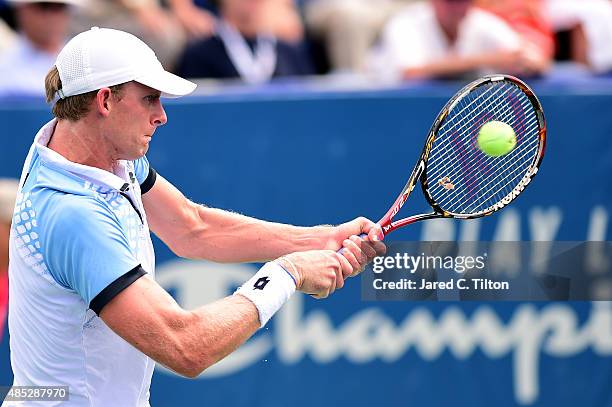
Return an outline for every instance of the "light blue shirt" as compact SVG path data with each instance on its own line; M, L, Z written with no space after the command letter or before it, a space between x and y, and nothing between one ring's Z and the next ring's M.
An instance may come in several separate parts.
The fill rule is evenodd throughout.
M139 266L150 275L154 274L154 254L141 197L140 185L149 174L149 164L145 157L135 161L120 161L114 174L103 170L74 163L46 147L56 125L54 119L39 131L24 166L11 232L9 276L9 323L11 358L15 385L69 385L70 396L69 406L148 406L148 395L154 362L109 329L92 309L92 303L111 284Z

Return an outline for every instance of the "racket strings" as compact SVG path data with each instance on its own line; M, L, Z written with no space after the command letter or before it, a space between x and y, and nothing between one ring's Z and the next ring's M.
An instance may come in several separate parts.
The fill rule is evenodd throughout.
M468 147L462 149L458 149L460 168L464 173L463 181L466 187L461 195L460 190L455 194L451 194L449 190L445 190L444 195L451 195L455 198L445 204L448 206L455 206L461 200L468 203L474 203L474 199L478 203L488 197L493 190L504 180L502 179L498 180L490 185L487 190L486 186L481 185L484 178L493 176L494 171L487 161L490 161L481 156L470 154ZM486 119L494 118L508 121L507 117L510 113L501 116L499 110L490 105L493 114L487 114ZM467 208L465 205L454 209L455 211L470 212L475 208ZM513 161L510 170L517 168L517 163L527 154L524 154ZM499 190L493 197L497 197L505 191ZM509 123L514 127L517 127L513 120ZM510 180L517 177L509 176ZM481 122L484 120L478 120L475 122ZM454 178L458 174L453 174ZM437 199L443 199L443 196ZM468 160L471 155L472 159ZM464 156L468 156L467 160ZM447 167L444 171L448 171ZM456 139L454 144L457 144Z
M496 172L497 168L488 164L486 159L481 159L484 157L473 158L467 163L460 155L461 170L464 172L462 180L466 187L463 191L459 190L455 194L451 194L449 190L445 190L438 199L442 201L448 196L452 196L448 202L444 202L445 207L453 207L454 212L469 213L485 208L478 208L478 204L482 203L493 194L492 198L496 201L506 195L505 187L517 178L512 172L522 173L519 163L528 155L528 149L529 145L523 145L525 152L514 159L508 167L506 177L496 177ZM497 113L494 118L499 119L504 117L499 117L499 113L494 108L494 113ZM507 182L500 188L501 183L508 178L512 181ZM467 155L465 149L460 154ZM453 178L461 175L453 173ZM488 181L488 185L483 183Z
M457 214L472 214L480 212L500 201L517 186L533 163L539 149L539 123L533 106L527 96L516 85L500 81L479 87L460 98L451 109L442 124L434 141L427 165L427 181L430 194L442 209ZM485 122L496 120L509 124L517 134L517 145L513 151L502 157L490 157L480 151L476 141L479 129Z
M441 127L437 137L442 138L449 135L448 134L451 130L459 132L465 130L465 127L469 125L473 126L475 124L469 120L469 115L470 111L481 111L484 105L493 98L498 97L502 89L496 89L493 87L489 86L487 90L478 98L473 98L472 102L466 103L462 97L455 107L460 106L461 110L455 113L451 113L453 109L447 115L445 124ZM434 164L442 159L444 157L439 157L435 158L430 156L428 163ZM459 122L454 122L458 127L453 129L450 125L459 116ZM485 98L486 93L491 89L495 89L496 91L489 95ZM445 127L450 127L445 131L441 131ZM462 115L466 116L461 119ZM477 101L479 103L474 106ZM471 109L466 112L466 109Z
M462 213L470 212L476 206L485 202L486 201L486 197L491 196L489 204L481 209L485 209L495 203L500 201L512 191L525 174L525 172L520 171L516 171L500 178L497 182L489 185L487 189L478 195L476 199L472 203L472 207L467 206L463 208ZM533 154L529 154L529 150L525 152L521 158L528 156L532 158ZM503 185L499 185L503 183Z
M529 142L521 146L523 151L521 156L512 160L509 166L510 171L504 176L500 176L498 182L490 186L488 190L484 191L482 197L487 196L497 190L492 199L497 202L499 201L509 193L520 180L519 177L521 177L525 174L526 170L521 164L526 164L528 167L531 163L531 158L537 154L538 141L538 137L533 137ZM518 140L526 130L524 118L518 116L516 126L522 126L522 132L517 132L517 144L522 142ZM534 116L527 124L535 127L534 130L538 132L536 117ZM499 186L503 181L507 181L503 185ZM523 162L527 159L526 163Z
M444 148L444 153L434 158L435 154L432 154L428 163L431 168L435 168L436 162L444 162L442 169L445 172L448 168L448 159L456 155L456 151L457 149L462 152L466 150L464 147L466 137L473 134L473 131L479 129L481 125L492 118L494 113L497 113L497 119L503 121L509 121L510 117L510 113L508 112L504 115L497 112L495 108L490 106L485 106L488 110L493 110L493 114L489 111L482 112L478 114L478 119L471 121L473 122L469 132L467 132L461 140L457 140L456 136L452 141L455 148L451 149L446 148L446 145L440 145L441 148ZM461 164L465 164L471 166L473 166L475 160L481 162L487 158L484 154L482 155L471 155L472 161L466 162L462 161ZM483 104L480 104L474 108L481 108ZM476 144L474 141L474 147Z
M450 131L460 132L465 130L469 124L471 128L477 125L469 115L470 111L466 113L466 109L470 109L473 111L480 111L479 115L487 114L486 109L491 106L485 106L485 104L490 103L492 98L499 97L499 93L503 90L498 87L489 86L487 90L479 97L472 98L475 99L468 103L461 99L456 106L464 105L460 111L455 113L451 113L447 116L445 124L441 126L440 130L437 136L438 139L442 139L447 136ZM445 152L448 154L441 154L435 157L431 154L428 161L428 165L435 166L439 162L445 160L449 154L449 150ZM485 98L484 95L491 89L495 89L496 91ZM459 116L459 122L452 123ZM448 130L442 131L444 127L448 127ZM470 133L465 133L466 138ZM456 129L453 125L459 125ZM479 102L478 104L474 106L475 102Z
M449 202L451 205L462 199L469 201L474 197L479 190L472 188L478 179L474 173L477 167L473 160L469 163L471 165L468 171L466 186L470 189L470 193L466 196L459 193L454 195L454 199ZM493 174L495 167L489 165L481 158L486 157L484 154L474 155L478 161L476 164L485 163L481 165L483 172L479 176L484 177ZM517 163L520 163L529 151L529 145L522 147L525 151L523 155L516 157L510 162L510 166L512 169L519 170ZM447 190L438 197L442 200L448 195L453 194ZM478 197L483 197L488 195L488 193L492 192L492 188L488 190L480 193ZM503 189L499 189L495 196L501 195L500 200L505 194ZM503 178L499 181L490 187L497 187L502 182ZM498 116L497 119L508 119L506 114L505 116ZM531 140L537 148L537 140L535 138ZM535 118L533 118L529 124L535 124ZM464 213L469 208L462 208ZM510 125L515 124L511 122Z
M474 134L474 131L479 129L481 125L488 121L492 118L491 108L488 104L494 95L490 95L488 98L472 108L481 111L475 120L470 117L465 117L461 122L456 123L459 127L455 129L449 121L449 126L442 127L450 127L455 134L451 135L447 134L450 130L439 135L437 139L441 140L445 137L449 137L454 136L453 142L455 146L459 145L461 150L466 142L466 139ZM427 165L434 168L438 166L448 166L449 158L455 158L456 152L454 148L447 148L448 146L438 143L439 148L445 149L442 154L431 154ZM459 141L457 133L461 131L465 133ZM480 161L487 158L484 156L473 156ZM508 117L500 117L499 119L508 121ZM468 165L473 165L473 162L467 162ZM477 144L474 139L474 146ZM472 151L470 147L467 151ZM466 127L469 123L470 127ZM465 108L460 111L465 111ZM471 102L470 106L474 104Z

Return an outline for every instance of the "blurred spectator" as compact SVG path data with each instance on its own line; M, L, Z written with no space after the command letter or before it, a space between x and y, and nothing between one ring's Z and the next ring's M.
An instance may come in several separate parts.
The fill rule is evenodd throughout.
M506 21L521 37L523 41L522 48L526 50L532 55L538 66L538 71L545 72L551 64L555 53L555 36L550 22L546 14L545 4L543 0L476 0L476 5L495 14Z
M272 33L277 38L283 41L296 44L302 41L304 37L304 29L300 15L293 0L268 0L263 3L262 18L262 30Z
M444 78L455 77L467 74L471 75L495 71L509 72L524 75L539 73L542 68L539 59L528 48L524 48L520 36L505 22L493 14L473 6L471 0L433 0L406 6L402 11L391 19L383 31L380 45L372 55L372 67L376 72L400 77L405 79L420 78Z
M170 7L190 38L198 38L207 37L213 34L215 26L215 16L209 11L200 7L192 0L167 0Z
M356 72L365 71L368 51L372 46L389 18L414 0L307 0L304 6L304 13L308 31L317 39L322 39L332 70L337 71Z
M10 4L14 7L19 36L13 44L2 56L0 63L0 95L5 96L17 95L38 96L44 96L44 79L51 66L55 63L57 54L65 43L68 31L70 16L69 6L81 4L81 0L11 0Z
M14 207L18 186L18 181L11 179L4 179L0 178L0 341L3 333L8 303L8 259L9 235Z
M177 67L177 74L184 77L199 78L213 78L220 79L239 78L248 83L263 83L275 77L307 75L313 72L311 64L307 56L299 46L282 41L270 33L266 13L267 2L277 0L220 0L219 5L220 16L216 24L215 36L195 42L187 47Z
M6 50L10 49L16 39L16 35L14 31L3 21L5 20L0 19L0 57L3 58L3 54Z
M570 35L570 57L574 61L587 66L594 71L600 73L612 71L612 2L608 0L545 0L546 11L555 31L568 31Z
M262 31L271 33L279 39L291 43L297 43L303 40L304 31L301 19L293 0L268 0L262 5L261 16ZM215 18L211 10L216 11L217 9L213 0L167 0L169 5L192 39L210 36L215 31Z
M14 15L12 9L7 2L7 0L0 0L0 19L4 21L11 29L15 30L16 27L14 19Z
M151 46L160 61L168 69L172 69L185 44L186 38L185 32L178 20L171 12L162 8L158 0L86 0L73 20L71 30L74 35L95 26L118 29L129 32L137 36Z

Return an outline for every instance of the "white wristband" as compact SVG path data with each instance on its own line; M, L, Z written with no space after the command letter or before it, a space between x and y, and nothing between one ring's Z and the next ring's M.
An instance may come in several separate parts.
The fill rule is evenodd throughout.
M268 262L250 279L241 286L235 293L242 295L250 300L255 305L258 310L261 327L263 327L268 321L282 306L296 290L296 284L293 277L285 269L275 262Z

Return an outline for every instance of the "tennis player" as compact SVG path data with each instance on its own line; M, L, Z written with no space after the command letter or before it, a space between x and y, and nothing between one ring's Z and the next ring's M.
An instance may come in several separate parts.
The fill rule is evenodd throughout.
M94 28L75 37L63 48L45 82L47 98L55 101L53 108L54 119L42 127L36 136L24 165L11 231L9 278L10 282L9 329L14 385L69 385L70 406L148 406L150 381L156 361L185 376L194 377L236 349L275 314L297 289L322 299L343 286L345 278L358 274L372 258L385 252L380 229L363 217L336 227L300 227L266 222L195 204L186 199L177 189L153 170L145 156L155 129L168 121L159 96L183 96L193 91L196 85L164 70L151 49L136 37L121 31ZM178 256L222 262L269 261L233 295L191 311L184 310L154 280L154 255L149 230L155 232ZM369 235L366 241L356 236L363 232Z

